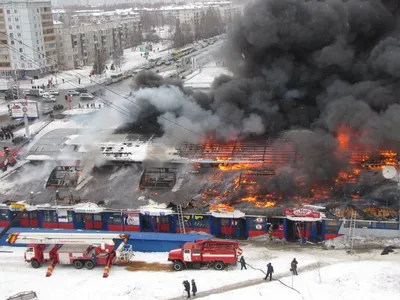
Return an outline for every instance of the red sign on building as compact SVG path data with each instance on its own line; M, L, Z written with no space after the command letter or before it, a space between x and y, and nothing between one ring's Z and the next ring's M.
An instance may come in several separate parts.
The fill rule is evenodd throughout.
M297 210L287 209L283 213L287 216L300 217L317 218L320 218L320 213L312 210L310 209L306 209L302 208Z

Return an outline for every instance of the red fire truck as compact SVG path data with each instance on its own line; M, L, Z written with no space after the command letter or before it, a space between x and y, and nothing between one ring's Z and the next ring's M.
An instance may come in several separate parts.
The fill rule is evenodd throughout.
M208 239L206 240L201 240L193 242L187 242L181 248L170 251L169 254L168 261L172 261L174 270L180 271L184 268L190 268L197 269L207 265L213 265L216 270L223 270L227 264L236 264L238 260L238 256L242 255L242 249L239 248L238 241L224 240Z
M129 261L133 254L131 245L125 245L130 236L129 234L112 234L58 233L34 233L27 232L25 233L10 233L6 241L10 244L28 244L29 248L25 252L25 261L31 264L32 268L38 268L44 263L50 263L45 277L51 276L53 269L57 264L68 265L72 265L77 269L85 268L92 269L97 265L105 266L103 277L108 277L110 268L114 264L125 263ZM120 245L115 249L115 244L119 241L121 241Z
M4 152L0 151L0 169L4 171L4 172L7 171L7 170L9 166L13 167L17 162L18 156L22 150L22 148L14 147L4 147Z

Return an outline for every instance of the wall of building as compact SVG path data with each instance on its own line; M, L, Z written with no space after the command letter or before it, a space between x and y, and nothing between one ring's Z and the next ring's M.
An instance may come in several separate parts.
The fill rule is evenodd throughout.
M96 50L104 51L110 58L116 50L121 52L125 49L132 47L132 42L131 35L141 30L140 18L136 17L131 18L126 18L116 21L105 22L98 24L86 24L83 26L64 27L63 24L56 24L56 31L58 36L57 41L58 50L57 54L59 62L60 69L72 69L88 65L93 65L95 57Z
M36 0L14 0L9 2L0 3L0 9L2 12L2 24L0 21L0 27L8 36L7 40L9 56L9 65L0 65L0 77L6 77L17 71L20 76L39 77L52 71L57 68L56 53L56 40L54 30L50 1ZM4 54L7 46L3 45L1 50Z

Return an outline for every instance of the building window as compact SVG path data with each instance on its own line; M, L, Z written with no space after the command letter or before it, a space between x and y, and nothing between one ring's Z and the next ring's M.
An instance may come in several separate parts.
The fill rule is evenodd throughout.
M11 17L10 18L9 16L8 21L11 22Z
M18 10L14 10L14 13L18 13Z
M39 7L37 10L37 13L39 13Z
M21 48L19 48L19 52L21 52L22 54L23 50L22 48Z
M44 222L54 222L58 221L56 219L56 212L54 211L44 211Z
M12 45L16 44L15 43L12 39L11 44Z
M41 48L37 47L37 51L40 51L40 49Z
M12 25L9 25L9 29L12 30Z
M18 25L15 27L18 29L20 29L20 26Z
M21 67L24 68L25 68L25 64L23 63L21 63Z
M22 56L19 57L21 58L19 59L24 60L24 57Z
M21 33L16 34L19 36L17 37L21 37Z
M7 14L10 14L10 10L7 10Z
M13 38L13 33L8 34L10 35L10 38Z
M19 18L15 18L15 21L18 22L19 20Z

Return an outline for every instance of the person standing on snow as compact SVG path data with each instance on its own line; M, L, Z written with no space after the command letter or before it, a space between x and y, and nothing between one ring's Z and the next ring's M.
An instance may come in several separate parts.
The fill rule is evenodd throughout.
M190 283L186 280L184 281L183 282L184 288L187 293L188 296L186 297L189 298L191 297L190 292Z
M241 256L240 261L239 261L241 265L241 270L243 270L243 268L247 270L246 263L244 257L245 256Z
M263 279L266 280L267 280L268 276L270 276L270 281L272 281L272 275L274 272L274 271L273 267L271 263L268 263L267 266L267 273L265 278Z
M298 275L297 270L297 266L298 262L297 262L296 258L294 258L291 263L291 270L293 273L293 275Z
M192 292L193 296L196 296L197 291L197 287L195 282L193 278L191 281L192 287Z

